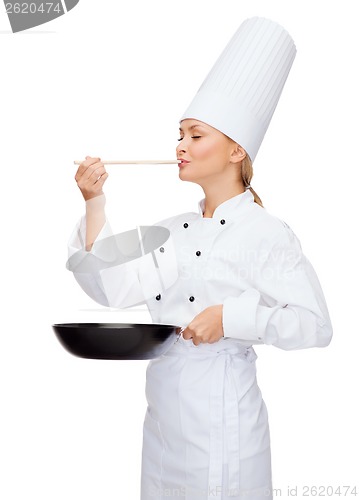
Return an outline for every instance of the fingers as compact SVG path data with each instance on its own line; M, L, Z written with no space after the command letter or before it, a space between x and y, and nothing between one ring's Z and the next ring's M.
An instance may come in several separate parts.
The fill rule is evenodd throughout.
M193 343L196 345L198 345L200 343L200 339L196 336L195 331L191 329L190 325L189 325L183 330L182 335L182 337L186 340L192 339Z
M90 165L101 159L99 158L93 158L88 156L84 157L86 158L79 166L77 171L75 175L75 180L78 181L86 170Z
M107 173L103 163L101 162L99 157L94 157L86 156L86 158L80 165L75 175L75 180L85 199L86 200L90 199L102 193L102 188L104 183L108 177L109 174Z
M96 157L92 157L86 156L86 160L82 162L79 166L77 171L75 175L75 179L78 183L81 179L82 180L88 179L94 171L100 167L104 168L104 164L100 162L100 158Z
M106 172L100 176L96 181L96 185L103 187L102 186L104 185L105 181L106 180L108 176L108 172Z
M202 343L207 343L211 344L217 342L220 338L224 336L222 331L218 330L211 331L208 327L202 328L197 325L191 325L193 326L188 325L182 332L183 339L187 340L191 339L194 345L197 346Z
M186 340L190 339L191 337L192 339L192 332L191 334L190 330L188 326L182 331L182 337Z
M88 168L84 173L82 177L83 177L84 182L90 181L92 183L96 182L102 175L106 173L105 167L99 162L88 167Z
M103 185L106 180L107 179L109 174L106 172L103 174L98 178L93 186L93 188L96 192L100 190L102 190Z

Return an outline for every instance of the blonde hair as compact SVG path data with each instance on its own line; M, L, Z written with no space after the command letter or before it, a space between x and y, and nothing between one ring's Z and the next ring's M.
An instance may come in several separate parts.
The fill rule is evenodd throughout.
M253 176L253 169L252 162L248 154L246 154L245 158L242 160L241 165L241 174L243 182L245 188L250 189L250 190L254 197L254 201L262 207L264 208L261 199L250 185L251 180Z

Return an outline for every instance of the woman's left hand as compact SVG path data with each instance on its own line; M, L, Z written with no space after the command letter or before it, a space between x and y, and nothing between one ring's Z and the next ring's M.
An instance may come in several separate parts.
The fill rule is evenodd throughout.
M214 343L224 336L222 321L222 314L223 304L208 307L200 313L190 322L182 333L183 338L187 340L191 338L194 344L198 345L201 343Z

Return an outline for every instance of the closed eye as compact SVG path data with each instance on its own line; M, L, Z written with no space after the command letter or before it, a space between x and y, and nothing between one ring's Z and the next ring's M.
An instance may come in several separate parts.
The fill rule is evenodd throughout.
M201 138L201 136L193 136L190 138L195 139ZM176 139L179 141L183 140L183 138L178 138L180 139Z

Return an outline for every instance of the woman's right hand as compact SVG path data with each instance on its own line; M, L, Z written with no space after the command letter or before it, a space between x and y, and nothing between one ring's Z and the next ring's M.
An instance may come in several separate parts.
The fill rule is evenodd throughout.
M103 194L103 186L109 174L107 173L103 164L98 157L94 157L86 156L86 159L80 164L75 176L75 179L80 190L86 202L87 201Z

